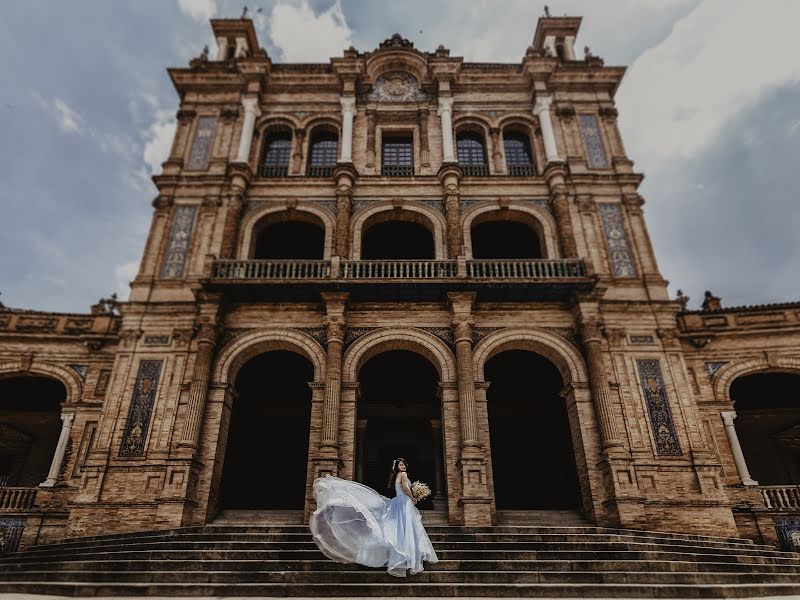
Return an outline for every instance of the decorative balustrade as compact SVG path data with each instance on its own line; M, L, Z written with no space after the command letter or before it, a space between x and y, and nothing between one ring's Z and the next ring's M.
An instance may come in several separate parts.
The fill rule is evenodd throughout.
M490 260L472 260L467 262L467 275L472 278L487 279L556 279L583 278L587 276L585 264L582 260L566 259L517 259L513 260L509 259Z
M763 501L766 508L773 511L800 511L800 486L795 485L787 486L775 485L777 486L759 486Z
M290 259L286 260L218 260L213 263L212 277L219 279L322 279L330 277L330 262L322 260L299 260Z
M535 176L535 170L532 164L508 164L507 169L508 175L513 176Z
M435 260L359 260L355 261L342 261L341 268L341 277L348 279L434 279L455 277L457 273L457 261Z
M5 511L7 512L33 509L38 489L34 487L4 487L0 489L0 511Z
M474 279L478 280L509 279L524 281L541 280L585 279L589 277L584 261L579 259L539 259L473 260L466 261L466 271L459 271L458 260L341 260L335 275L330 261L318 260L287 260L218 260L213 263L211 278L219 280L322 280L328 279L361 280L378 280L382 279L399 280Z

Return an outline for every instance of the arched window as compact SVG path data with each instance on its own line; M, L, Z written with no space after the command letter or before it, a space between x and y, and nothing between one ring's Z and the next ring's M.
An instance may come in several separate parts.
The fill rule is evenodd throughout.
M314 131L310 141L310 148L308 158L307 171L307 175L313 177L327 177L332 175L338 158L338 136L336 132L326 128L322 128Z
M266 132L263 149L263 156L259 171L261 177L283 177L288 175L289 163L291 154L292 138L292 132L287 128L282 127L270 129Z
M503 142L508 176L531 176L535 175L535 171L533 163L531 150L528 136L519 131L509 130L503 131Z
M468 130L457 132L457 157L459 165L466 176L487 176L488 172L483 137L480 133L473 131Z

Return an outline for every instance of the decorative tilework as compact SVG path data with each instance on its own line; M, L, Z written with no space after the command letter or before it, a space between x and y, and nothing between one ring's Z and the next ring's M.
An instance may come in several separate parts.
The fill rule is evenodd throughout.
M479 342L482 339L488 335L503 328L499 327L474 327L472 333L472 342L473 346ZM452 332L451 334L450 334L452 339Z
M312 337L321 344L323 348L327 346L327 329L324 327L317 327L315 328L298 328L298 330Z
M607 157L600 134L597 118L595 115L579 115L579 121L584 143L586 149L587 161L589 168L609 168Z
M355 341L362 336L378 328L373 327L364 327L360 328L352 327L354 328L348 327L345 334L344 342L344 346L347 347L351 345Z
M774 518L774 524L781 549L785 551L796 552L800 552L800 519L790 517Z
M708 376L709 381L717 371L727 364L727 362L709 362L705 364L706 372Z
M0 555L17 551L19 546L25 524L25 520L20 518L0 518Z
M454 339L453 334L450 328L444 327L440 328L436 327L422 327L419 328L432 334L445 343L451 350L454 349ZM474 331L473 334L474 337Z
M81 379L85 381L87 375L88 369L88 365L72 364L67 365L79 375Z
M648 410L656 444L657 455L679 456L682 454L666 394L659 360L637 360L641 383Z
M621 206L616 203L598 203L599 215L607 245L610 260L614 277L636 277L637 274L624 225Z
M186 169L197 170L203 170L207 169L210 152L216 120L216 117L199 117L193 141L187 166Z
M150 423L150 419L155 401L158 383L163 363L161 360L141 360L134 386L132 399L119 453L122 456L143 456L145 447L145 442Z
M170 233L169 242L160 276L165 279L180 279L183 275L197 209L193 206L176 206Z

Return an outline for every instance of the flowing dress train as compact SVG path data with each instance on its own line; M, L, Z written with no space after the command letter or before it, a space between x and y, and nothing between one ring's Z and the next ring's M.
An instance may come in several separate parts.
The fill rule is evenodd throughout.
M356 482L328 475L313 482L313 493L318 507L311 516L309 525L315 543L328 558L341 563L355 563L371 567L386 567L389 574L399 577L405 577L407 573L414 574L423 571L423 560L434 564L438 559L423 525L420 513L398 482L395 486L396 497L392 499L384 497L371 488Z

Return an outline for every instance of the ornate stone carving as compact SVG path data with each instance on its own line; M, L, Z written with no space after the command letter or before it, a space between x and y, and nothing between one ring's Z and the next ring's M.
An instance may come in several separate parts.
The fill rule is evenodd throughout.
M573 328L551 327L545 327L546 330L556 334L560 336L568 341L575 346L579 346L579 342L578 337L576 332Z
M380 43L379 48L384 49L396 48L413 49L415 45L410 41L398 33L394 33L392 36L386 39Z
M163 363L161 360L141 360L134 386L133 395L119 452L120 456L134 457L143 455L145 450L145 443L150 423L150 419L155 402L157 389Z
M600 219L607 245L610 260L614 277L635 277L637 274L624 224L621 207L616 203L600 203L598 207Z
M625 329L621 328L607 327L603 329L603 332L608 341L611 346L623 346L627 337Z
M668 456L680 456L682 453L667 398L659 360L637 360L642 389L647 406L656 445L657 454Z
M189 250L192 232L197 210L196 206L177 206L175 210L167 249L163 263L161 277L165 279L179 279L184 276L185 265Z
M782 550L792 552L800 552L800 518L794 517L778 517L774 519L774 525L778 536L779 544Z
M717 371L727 364L727 362L706 362L704 366L705 366L706 371L709 381Z
M452 331L448 328L444 327L439 328L435 327L421 327L421 329L430 333L434 335L446 344L447 344L449 348L454 349L454 340Z
M189 343L193 335L193 330L189 329L173 329L172 334L172 339L176 347L186 347Z
M312 328L296 328L300 331L310 336L320 343L324 348L327 344L327 329L324 327L314 327Z
M49 317L39 316L20 316L17 321L16 326L16 330L24 332L42 332L54 330L58 323L58 319Z
M67 318L64 328L65 332L70 333L81 333L90 331L94 321L92 318Z
M351 327L347 329L344 340L345 347L347 347L359 338L364 335L378 328L374 327Z
M610 167L608 161L601 137L596 115L579 115L579 122L586 150L587 162L589 168L598 168L602 169Z
M416 78L408 73L396 71L379 76L375 82L371 90L366 96L366 101L381 102L417 102L431 100L430 95L422 91Z

